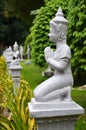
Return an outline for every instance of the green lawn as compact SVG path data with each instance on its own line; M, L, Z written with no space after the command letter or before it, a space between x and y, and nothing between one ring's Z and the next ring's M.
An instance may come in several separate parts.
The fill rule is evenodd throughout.
M86 90L73 89L72 92L72 99L83 107L84 107L85 111L86 109Z
M32 63L28 65L25 64L25 61L23 61L21 62L22 68L22 72L21 73L23 77L29 84L32 90L34 90L35 87L46 79L47 78L42 76L42 71L46 70L44 69L46 68L42 68L36 65L35 65Z
M29 82L31 88L33 91L35 87L46 79L48 78L42 76L42 71L46 69L44 68L40 68L42 67L37 66L32 63L28 65L25 65L25 61L24 61L22 62L21 63L21 64L23 68L22 67L22 72L21 73L24 79ZM86 110L86 90L73 89L72 92L72 99L80 105ZM75 130L86 130L86 114L84 115L79 117L78 121L77 121L75 126Z

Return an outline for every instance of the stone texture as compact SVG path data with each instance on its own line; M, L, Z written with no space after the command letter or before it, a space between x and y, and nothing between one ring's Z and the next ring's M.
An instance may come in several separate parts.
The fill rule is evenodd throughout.
M31 102L31 103L28 104L29 109L31 116L31 117L38 118L50 117L65 116L80 115L84 113L84 109L79 105L73 101L69 102L70 101L66 102L36 102L34 98L33 98Z
M13 81L13 87L15 96L16 94L16 89L18 91L20 88L20 74L22 67L19 65L13 65L15 66L11 65L9 68L11 72Z

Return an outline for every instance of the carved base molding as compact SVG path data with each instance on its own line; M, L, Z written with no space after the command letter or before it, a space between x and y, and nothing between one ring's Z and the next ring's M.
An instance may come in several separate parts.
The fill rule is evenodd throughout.
M74 130L74 126L77 119L76 115L75 117L59 117L51 118L53 117L49 118L42 118L40 119L41 118L37 119L36 118L37 130Z
M33 98L31 102L32 103L28 103L29 111L32 118L35 118L36 123L37 127L37 130L74 130L74 126L76 121L78 118L78 116L83 114L84 113L84 109L79 105L73 101L69 102L36 102L34 98Z

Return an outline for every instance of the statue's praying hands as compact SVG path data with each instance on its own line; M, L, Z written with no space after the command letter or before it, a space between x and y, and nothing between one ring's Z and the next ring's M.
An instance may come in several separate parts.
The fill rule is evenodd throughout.
M54 54L53 50L49 47L46 47L44 51L46 61L47 61L48 63L49 59L53 58Z

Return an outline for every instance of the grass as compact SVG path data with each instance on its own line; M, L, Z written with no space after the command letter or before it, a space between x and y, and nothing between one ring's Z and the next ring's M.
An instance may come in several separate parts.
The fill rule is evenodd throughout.
M36 65L35 65L32 63L28 65L25 64L25 61L22 61L21 64L23 68L21 72L21 73L23 77L29 84L32 90L34 90L35 87L46 79L47 78L42 76L42 71L46 70L44 69L46 68L42 68Z
M81 106L85 109L85 114L81 116L79 116L78 120L75 125L75 130L86 130L86 90L73 89L72 92L72 99Z
M46 79L47 78L42 76L42 71L46 69L44 68L40 68L42 67L37 66L32 63L28 65L25 65L25 61L23 61L22 63L21 61L22 68L23 66L22 72L21 72L24 79L29 82L30 85L32 90L34 90L35 87ZM84 108L86 112L86 90L80 90L76 88L77 89L73 89L72 92L72 99ZM75 125L75 130L86 130L86 114L85 114L81 116L80 116L78 120Z
M72 99L83 107L84 107L85 111L86 109L86 90L73 89L72 92Z

